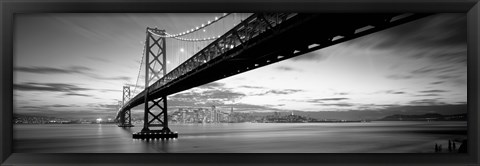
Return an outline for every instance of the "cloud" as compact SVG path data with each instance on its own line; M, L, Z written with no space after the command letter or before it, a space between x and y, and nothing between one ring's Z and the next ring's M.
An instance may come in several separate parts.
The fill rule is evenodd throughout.
M391 28L353 40L341 44L352 45L359 48L367 48L376 51L387 51L391 54L405 56L416 60L418 59L425 58L436 64L443 64L453 66L460 64L465 65L467 61L467 36L466 27L467 23L465 14L447 13L449 14L437 14ZM429 68L429 69L414 71L418 73L431 72L435 70Z
M75 96L88 97L92 97L92 95L83 94L77 93L67 93L63 95L71 96Z
M90 103L92 104L80 105L75 104L69 105L62 104L42 105L32 105L18 106L14 109L14 113L22 113L35 114L43 116L66 117L74 118L76 119L86 117L98 118L99 117L109 117L114 118L116 112L119 108L114 104L102 104Z
M295 93L300 92L304 91L303 90L295 89L285 89L281 90L270 90L263 93L255 94L252 95L262 96L271 94L278 95L286 95Z
M460 75L452 75L447 74L443 75L439 75L435 77L440 79L444 80L453 79L460 77Z
M440 93L447 92L449 91L443 90L426 90L424 91L418 91L421 93Z
M340 93L336 93L333 95L349 95L349 93L343 92L338 92Z
M437 94L429 93L431 94L426 94L414 95L420 97L426 97L435 96L439 96L441 95Z
M316 51L308 53L291 58L291 60L296 61L320 61L325 60L328 56L326 54L322 54L320 49L320 51Z
M436 78L447 81L456 81L453 79L458 79L459 77L466 76L466 67L462 65L459 65L455 66L450 64L449 66L443 67L423 67L413 71L411 73L415 75L420 75L416 77L427 77ZM442 81L439 81L435 82L430 84L438 84L443 83Z
M322 101L336 101L343 100L347 100L350 98L320 98L322 99L317 99L315 100Z
M71 107L75 105L67 105L57 104L53 104L55 105L50 105L46 107Z
M67 74L80 73L84 73L87 71L92 70L90 69L85 67L77 66L74 66L66 68L62 69L61 68L43 67L16 67L14 70L16 71L32 73L41 74Z
M24 91L42 91L61 92L66 92L81 91L92 90L94 89L84 88L74 85L70 84L56 83L37 83L27 82L29 83L15 84L14 83L14 88L15 90Z
M442 98L437 98L435 99L426 99L416 100L409 102L409 104L414 105L431 105L429 106L438 105L443 105L446 103L437 101Z
M204 106L219 105L223 105L227 102L234 101L242 98L246 96L246 94L234 91L230 89L224 87L225 85L224 83L212 82L192 89L184 92L179 93L169 96L169 106Z
M95 61L108 62L110 62L108 60L98 57L89 57L91 56L87 57L89 59Z
M321 98L319 99L315 99L299 100L283 100L286 101L291 101L302 102L315 103L319 104L317 103L324 103L326 101L336 101L347 100L350 98Z
M95 79L106 80L117 80L130 81L131 79L130 77L124 76L109 77L101 76L93 74L87 74L87 76L88 76Z
M434 55L431 56L440 59L438 60L449 62L457 63L461 63L466 64L467 62L467 50L465 49L466 50L455 51L457 52L452 52L438 53Z
M210 99L214 99L229 100L240 98L246 96L245 94L231 91L227 90L210 90L212 91L207 91L201 94L201 95Z
M169 105L178 106L199 106L218 105L222 105L227 101L234 101L246 96L245 94L231 91L232 90L223 90L215 89L213 90L207 90L202 92L198 92L190 91L182 93L178 93L171 96L169 96Z
M43 106L21 106L17 108L30 109L42 109L46 107Z
M382 31L381 40L374 45L374 48L379 49L385 49L398 48L402 49L407 48L407 49L422 48L429 48L444 47L466 45L466 38L467 34L466 29L466 14L450 14L438 14L395 27Z
M385 92L385 93L390 94L405 94L405 92L400 91L388 90L386 91Z
M212 82L207 84L205 84L197 87L195 88L206 89L215 89L222 88L226 85L224 83Z
M278 66L280 67L276 67L275 69L283 71L302 71L299 69L295 69L291 67L285 66Z
M412 78L412 76L406 75L392 74L394 75L389 75L385 77L391 79L396 80L408 79Z
M444 81L438 81L430 83L431 84L435 85L444 83Z
M70 105L58 104L55 104L51 105L47 105L33 106L29 105L31 106L21 106L17 108L32 109L40 109L55 108L66 108L75 107L79 107L79 105Z
M413 74L424 74L434 72L440 70L437 68L424 67L419 69L418 69L411 72Z
M79 93L78 92L88 91L95 90L97 89L95 89L85 88L77 86L78 85L59 83L36 83L28 82L26 83L14 84L14 90L19 91L34 91L55 92L64 92L64 94L62 95L69 96L75 96L90 97L94 97L91 95Z
M90 72L93 70L91 69L86 67L78 66L71 66L73 67L62 68L42 67L17 67L16 66L15 71L30 73L39 74L77 74L85 76L96 79L105 80L117 80L130 81L131 79L130 77L124 76L117 76L111 77L103 76Z
M108 89L99 89L100 92L122 92L122 90Z
M328 104L320 104L318 105L326 106L330 106L345 107L350 107L354 106L354 104L348 103L332 103Z
M99 108L99 109L110 110L115 110L115 111L120 107L116 104L95 104L92 106Z
M240 86L238 87L243 88L256 89L265 89L265 87L255 86Z

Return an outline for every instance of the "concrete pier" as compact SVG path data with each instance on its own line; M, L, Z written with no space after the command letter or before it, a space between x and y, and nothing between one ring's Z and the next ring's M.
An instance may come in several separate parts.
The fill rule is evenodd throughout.
M130 124L119 124L118 127L134 127L134 125Z
M132 139L167 139L171 139L178 138L178 133L176 132L165 132L161 130L150 130L152 131L145 132L141 132L133 133L132 137L134 138Z

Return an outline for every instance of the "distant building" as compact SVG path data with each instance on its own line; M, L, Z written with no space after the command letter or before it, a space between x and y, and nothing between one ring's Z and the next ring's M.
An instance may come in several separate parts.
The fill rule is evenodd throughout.
M212 118L211 118L213 123L217 123L217 119L218 117L216 108L213 104L211 110L212 108L212 113L211 111L212 115L211 113Z

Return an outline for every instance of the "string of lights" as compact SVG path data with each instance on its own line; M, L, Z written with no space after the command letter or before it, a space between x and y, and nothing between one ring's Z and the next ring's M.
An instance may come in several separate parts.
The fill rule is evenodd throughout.
M202 29L224 18L231 14L232 13L224 13L223 15L219 17L215 17L213 21L207 21L207 23L202 24L199 26L194 26L196 27L189 30L180 33L174 34L170 34L166 32L165 31L165 35L158 34L153 32L149 30L149 32L155 35L155 36L167 38L174 38L179 36L183 36L197 31Z
M195 38L187 38L173 37L175 39L183 41L192 42L207 41L211 40L215 40L219 38L220 38L220 34L219 36L215 36L201 39Z

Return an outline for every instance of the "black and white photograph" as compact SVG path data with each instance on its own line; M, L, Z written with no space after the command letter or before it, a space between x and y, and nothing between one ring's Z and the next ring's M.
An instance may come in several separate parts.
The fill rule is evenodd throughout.
M463 13L271 13L32 13L16 14L13 26L13 153L411 153L454 154L467 153L468 104L467 99L467 15Z

